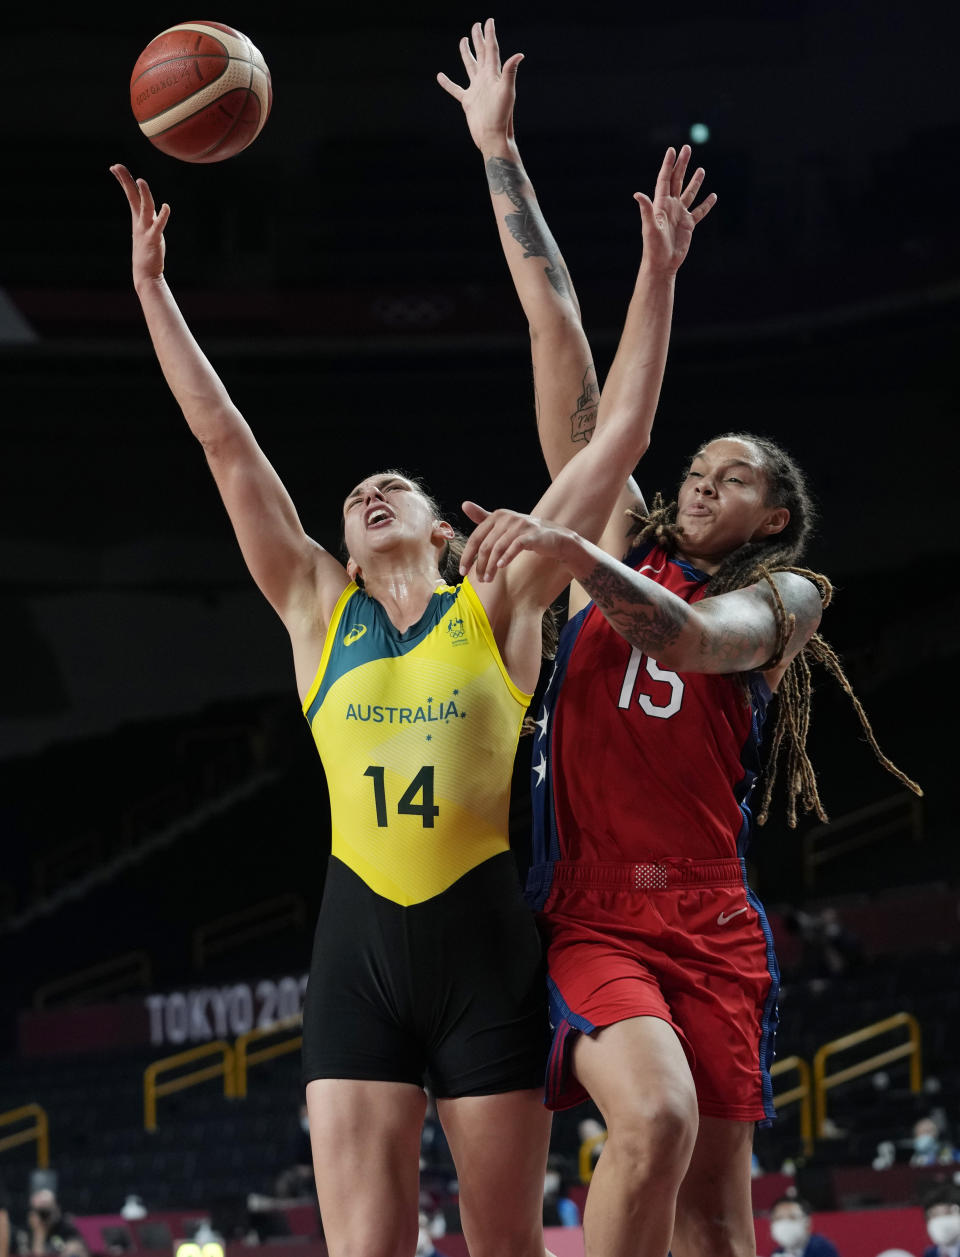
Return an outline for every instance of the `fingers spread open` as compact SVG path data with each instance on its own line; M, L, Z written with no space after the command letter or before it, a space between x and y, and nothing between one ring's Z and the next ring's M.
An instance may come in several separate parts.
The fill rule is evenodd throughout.
M688 208L694 200L705 175L705 171L702 167L698 167L691 177L680 198L683 204Z
M459 101L462 101L465 89L448 78L445 73L441 72L436 75L439 84L445 91Z
M152 193L146 180L141 178L135 181L140 193L140 199L141 219L148 224L152 222L155 216L155 205Z
M690 211L695 224L700 222L709 212L716 203L718 198L716 193L710 193L701 204L697 206Z
M671 194L675 197L680 198L682 190L684 177L691 154L691 147L685 144L681 148L672 172L671 183Z
M655 194L658 198L667 196L670 192L672 173L676 157L675 150L671 147L667 148L656 182Z
M485 64L488 56L488 49L485 41L483 25L479 22L475 22L471 29L471 36L473 45L474 55L479 65Z
M132 213L135 218L139 216L140 208L140 194L139 189L126 167L121 164L115 164L109 168L123 189Z
M495 69L500 70L500 55L498 41L496 36L494 18L488 18L482 29L481 36L483 43L485 57L494 63Z
M471 83L477 72L478 66L473 53L471 50L469 37L465 36L460 40L459 48L461 55L468 77Z
M511 55L503 65L501 73L504 77L515 76L520 63L524 58L524 53L517 53Z

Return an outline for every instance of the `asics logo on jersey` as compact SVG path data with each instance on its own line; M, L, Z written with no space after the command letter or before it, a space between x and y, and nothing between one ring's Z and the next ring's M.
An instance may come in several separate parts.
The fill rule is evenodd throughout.
M721 926L727 923L732 919L748 910L746 906L729 913L719 912L717 919L717 924Z
M350 646L360 639L367 632L367 626L362 624L355 624L349 630L343 638L343 642L346 646Z

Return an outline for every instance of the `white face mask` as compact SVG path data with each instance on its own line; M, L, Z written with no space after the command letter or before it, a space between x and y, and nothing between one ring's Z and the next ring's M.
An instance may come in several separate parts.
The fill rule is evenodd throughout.
M782 1248L789 1250L803 1249L807 1236L807 1224L805 1220L792 1218L775 1219L771 1224L771 1233L776 1243Z
M960 1236L960 1213L951 1213L949 1214L935 1215L928 1220L927 1225L928 1234L932 1242L939 1246L946 1246L954 1243Z

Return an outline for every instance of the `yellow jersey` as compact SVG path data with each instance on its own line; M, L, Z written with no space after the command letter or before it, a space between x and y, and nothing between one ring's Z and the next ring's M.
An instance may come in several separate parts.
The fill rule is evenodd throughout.
M381 604L351 582L337 602L326 636L318 671L302 706L326 771L331 807L332 855L351 868L374 892L402 906L420 903L439 894L480 863L509 849L508 818L512 771L521 724L532 696L519 689L508 676L485 611L468 580L458 586L439 586L419 621L402 633L395 628Z

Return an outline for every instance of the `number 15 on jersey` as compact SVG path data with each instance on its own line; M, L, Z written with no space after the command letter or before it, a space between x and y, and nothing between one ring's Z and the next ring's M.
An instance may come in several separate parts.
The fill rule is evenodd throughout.
M666 719L674 715L680 710L684 691L684 681L676 672L661 669L655 660L644 654L635 646L631 651L621 687L618 704L619 709L630 708L632 696L642 664L650 680L656 684L652 695L639 690L636 700L645 714L657 718ZM641 678L641 686L645 684L645 678Z

